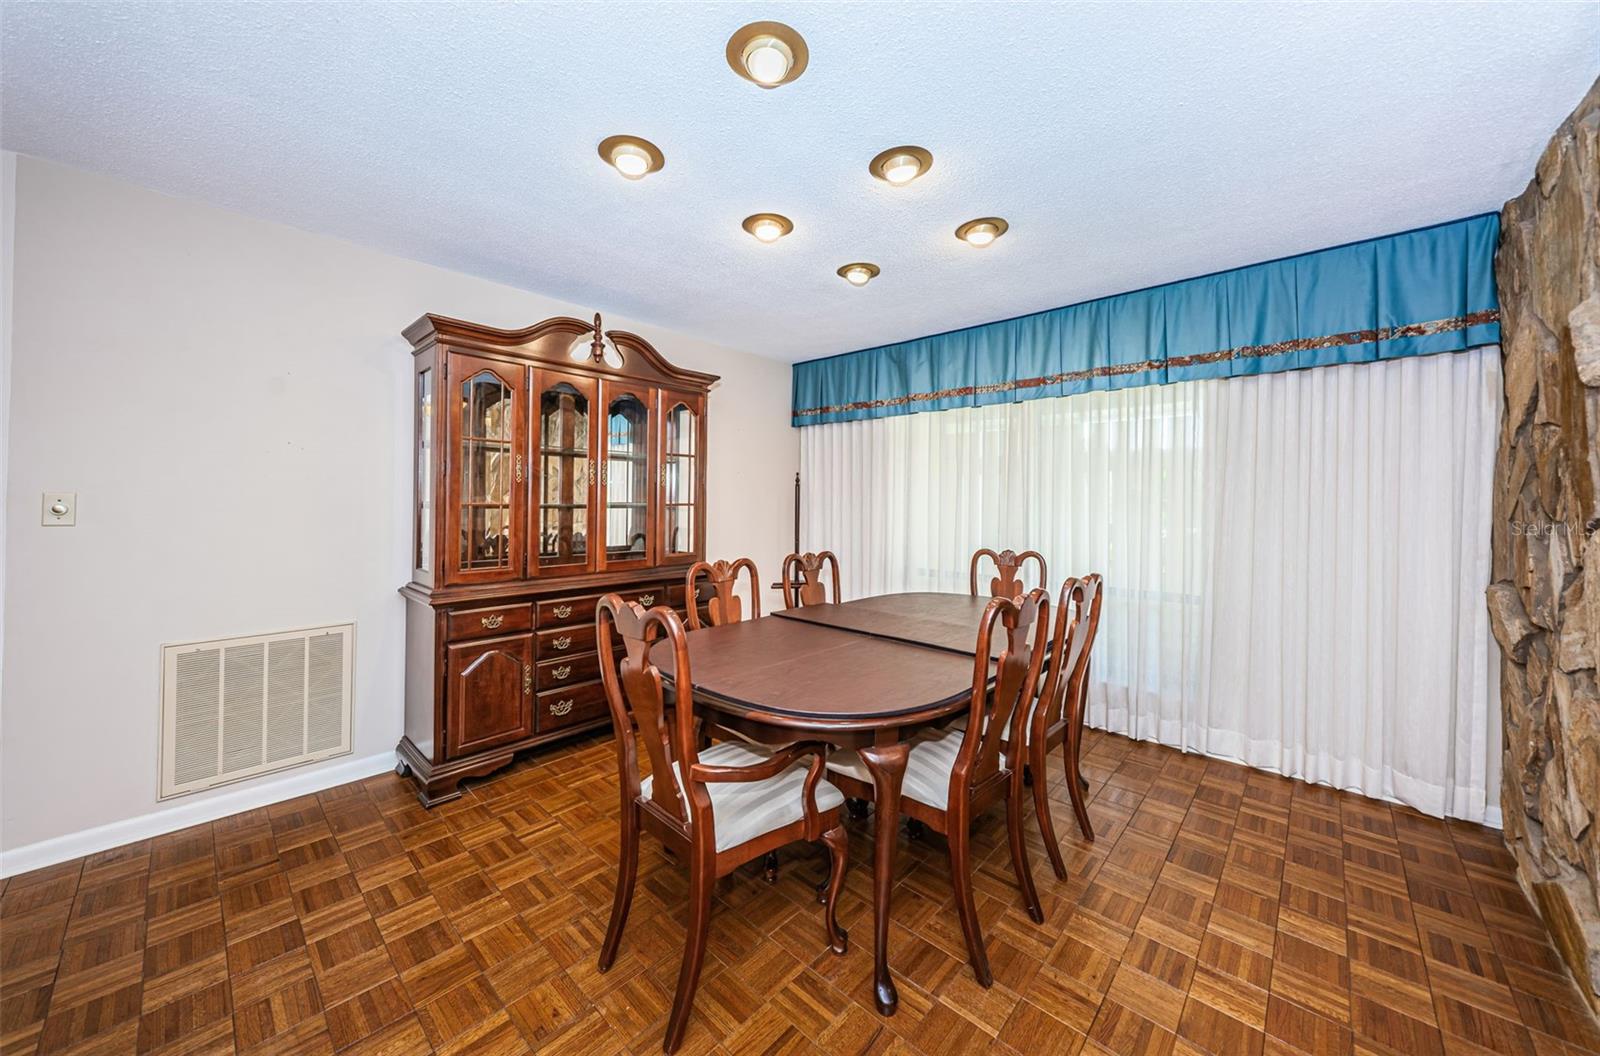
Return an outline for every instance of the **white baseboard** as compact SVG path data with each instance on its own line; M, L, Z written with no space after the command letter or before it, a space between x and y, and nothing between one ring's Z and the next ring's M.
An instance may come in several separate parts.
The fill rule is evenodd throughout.
M190 802L181 801L150 813L0 852L0 877L7 877L273 804L395 769L396 753L389 751L361 758L337 761L330 765L260 780L228 792Z

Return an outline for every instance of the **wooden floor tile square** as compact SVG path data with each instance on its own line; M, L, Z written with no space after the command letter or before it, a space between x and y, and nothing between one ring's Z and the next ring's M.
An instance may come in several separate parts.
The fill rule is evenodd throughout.
M389 978L381 981L375 986L325 1009L324 1018L330 1035L336 1048L343 1048L367 1037L410 1014L414 1008L398 978Z

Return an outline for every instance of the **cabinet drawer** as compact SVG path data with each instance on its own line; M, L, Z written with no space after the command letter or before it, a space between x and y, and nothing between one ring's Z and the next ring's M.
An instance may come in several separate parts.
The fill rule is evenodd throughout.
M602 681L592 681L578 685L539 693L536 699L536 724L538 732L545 732L597 719L607 714L607 705Z
M595 619L597 603L604 593L594 593L585 595L545 600L537 603L537 625L541 630L583 624L592 625ZM653 583L621 589L615 592L626 601L634 601L649 607L665 604L681 608L684 592L683 584Z
M595 618L595 605L602 594L591 594L580 596L551 599L537 602L537 625L542 629L582 624L586 623L592 625Z
M544 690L583 683L599 677L599 659L595 651L579 655L540 662L537 666L537 688Z
M447 618L447 637L453 641L462 639L531 630L533 626L533 611L531 605L524 603L450 611Z
M595 647L595 626L591 623L542 631L537 634L536 656L540 661L593 652Z
M631 588L617 592L626 601L635 601L647 608L663 605L676 606L682 601L684 586L680 583L675 585L657 584Z

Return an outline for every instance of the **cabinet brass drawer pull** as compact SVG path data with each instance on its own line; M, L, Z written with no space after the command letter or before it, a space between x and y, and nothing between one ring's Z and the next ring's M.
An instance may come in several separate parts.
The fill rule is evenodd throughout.
M491 629L499 628L504 622L505 618L503 614L494 614L481 616L481 623L484 628Z
M655 598L654 593L650 594L641 595L638 600L641 605L647 608L654 604Z
M530 695L533 689L534 675L534 669L532 665L524 665L523 684L523 691L525 695Z
M565 618L571 615L572 611L571 605L567 604L562 604L554 607L552 611L554 616L558 618Z
M566 699L551 704L550 709L551 716L563 716L567 714L572 710L574 703L574 699Z
M561 636L552 640L552 647L556 650L564 650L570 647L573 639L569 636Z
M573 668L569 665L562 665L552 669L551 673L554 679L559 680L566 680L570 675Z

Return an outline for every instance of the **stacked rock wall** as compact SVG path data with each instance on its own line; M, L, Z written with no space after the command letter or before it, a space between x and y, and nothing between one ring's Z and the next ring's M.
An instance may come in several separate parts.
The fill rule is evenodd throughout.
M1600 992L1600 768L1600 692L1595 677L1600 648L1600 535L1595 499L1600 490L1600 144L1600 85L1598 81L1549 143L1525 192L1505 205L1497 263L1506 401L1496 465L1493 582L1487 591L1492 626L1503 655L1501 686L1505 753L1502 798L1505 838L1518 859L1519 871L1592 1001Z

